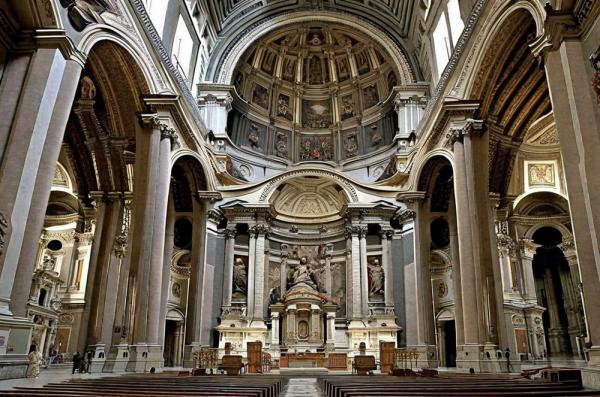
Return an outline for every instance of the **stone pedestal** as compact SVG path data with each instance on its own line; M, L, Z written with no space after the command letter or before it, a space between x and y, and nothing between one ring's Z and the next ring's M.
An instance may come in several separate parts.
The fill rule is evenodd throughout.
M149 351L149 346L146 344L139 344L135 345L130 345L129 352L130 358L127 364L126 369L127 372L144 372L147 364Z
M98 373L102 372L105 365L106 358L105 345L103 344L99 344L95 345L88 346L88 351L93 351L92 362L89 371L92 373Z
M108 355L104 364L103 372L109 372L116 373L125 372L127 369L127 365L129 361L129 346L126 344L120 344L111 346Z

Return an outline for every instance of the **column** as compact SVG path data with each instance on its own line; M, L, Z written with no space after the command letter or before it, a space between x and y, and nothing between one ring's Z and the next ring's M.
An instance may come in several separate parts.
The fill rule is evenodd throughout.
M333 244L327 244L325 251L325 287L326 291L325 291L328 296L332 296L332 286L331 265L331 261L333 249Z
M384 291L385 303L386 307L394 306L393 291L393 268L391 250L391 242L394 232L392 229L387 229L381 231L382 255L382 264L384 272Z
M26 63L26 56L18 56L8 66L4 80L12 77L20 79L14 82L20 86L20 95L15 95L14 88L8 83L2 86L9 91L0 93L0 107L11 113L4 112L4 122L0 123L0 139L4 140L0 174L0 315L11 315L24 316L39 237L41 233L55 168L82 66L74 61L67 61L59 49L39 48Z
M163 262L160 311L159 320L159 331L158 340L159 344L163 345L163 350L164 352L165 331L168 299L170 292L169 288L170 284L171 267L173 255L175 221L176 213L173 195L170 194L168 200L168 204L164 244ZM181 334L182 324L178 322L177 331L177 335ZM181 340L175 344L176 348L181 345Z
M268 258L265 254L266 240L268 233L268 227L264 224L258 224L254 226L253 231L256 236L256 240L254 278L254 310L252 319L259 322L256 324L260 327L264 327L264 300L265 278L265 272Z
M207 83L203 83L199 85L200 94L197 100L200 113L207 129L213 131L216 138L228 138L226 127L228 114L232 107L233 98L229 92L230 86L221 86ZM244 93L238 93L241 95Z
M399 91L395 99L395 109L398 115L398 127L397 138L404 140L408 139L412 133L414 133L422 117L427 101L426 95L429 88L428 88L427 84L419 84L408 87L399 87Z
M504 292L502 278L502 271L500 261L498 254L498 242L495 228L496 210L499 204L499 194L489 194L488 217L488 233L490 246L488 247L490 254L492 272L491 273L491 278L488 274L488 284L493 287L489 292L489 300L496 304L494 305L497 310L495 318L496 327L493 326L494 321L490 321L488 341L495 341L500 347L507 346L508 340L508 331L506 325L506 318L504 308ZM490 315L494 316L493 310L490 310Z
M90 261L85 299L86 305L86 312L89 312L89 318L87 340L87 345L109 344L112 333L112 324L113 318L104 317L112 312L105 310L107 301L117 297L109 282L109 278L114 279L114 273L118 273L118 263L120 259L114 254L113 243L115 237L120 230L120 226L122 210L122 202L118 193L105 196L103 215L102 229L95 232L94 243L99 251L93 253L93 261ZM105 321L111 325L104 328ZM115 306L109 305L113 312Z
M176 137L175 130L160 122L158 126L160 133L160 143L158 163L158 169L155 194L156 196L154 215L152 246L150 270L148 306L148 336L147 340L149 344L157 345L161 345L162 341L158 341L159 329L162 326L160 317L161 297L163 284L162 279L164 266L170 266L170 263L164 264L165 237L171 173L171 156L172 144Z
M480 345L480 334L481 320L478 313L482 309L480 301L480 284L474 261L474 250L472 228L470 218L474 215L471 211L468 183L466 157L465 149L462 141L456 136L453 145L453 149L455 162L454 166L454 185L457 227L459 246L461 289L464 330L464 345Z
M367 226L359 226L360 261L360 265L361 303L361 309L362 318L366 318L369 314L368 301L369 297L368 278L367 248L366 240L367 234Z
M361 319L362 304L361 295L361 274L360 245L359 238L360 228L357 226L349 226L346 228L347 238L351 240L349 252L351 256L351 277L350 277L352 285L351 300L351 314L350 318L353 320L357 320Z
M592 346L590 350L590 365L600 366L600 305L596 304L600 301L600 192L597 187L600 183L600 134L600 110L592 89L592 74L586 66L588 61L581 42L577 40L560 41L560 37L552 43L549 36L544 54L546 73L556 126L559 137L569 201L571 217L580 267L585 309L588 326L588 336ZM552 23L551 16L548 23Z
M533 258L539 245L534 243L532 239L522 238L520 241L520 248L522 272L524 280L523 295L525 301L530 304L537 305L538 303L536 289L535 279L533 271Z
M251 228L249 231L249 247L248 262L247 301L247 309L246 316L250 319L254 318L254 311L255 289L254 281L255 277L256 259L256 235Z
M275 347L280 345L279 336L279 312L272 312L271 314L272 320L271 341L271 345Z
M282 299L285 294L287 290L287 275L288 271L287 267L287 263L289 255L289 246L286 244L281 244L280 261L280 295Z
M223 287L223 307L227 307L231 306L233 282L234 255L236 230L235 227L229 227L224 231L225 241L225 263Z
M456 206L451 206L449 217L449 228L450 248L452 256L453 269L452 270L452 276L454 291L455 326L456 332L456 342L457 346L464 345L464 326L462 302L461 266L460 259L458 234L457 229L456 210Z

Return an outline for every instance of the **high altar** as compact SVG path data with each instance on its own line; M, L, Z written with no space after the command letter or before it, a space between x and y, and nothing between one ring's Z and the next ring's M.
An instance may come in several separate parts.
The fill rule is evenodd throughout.
M245 346L249 341L262 341L264 351L285 366L323 366L325 357L332 352L346 352L350 358L357 354L359 344L365 343L368 354L379 356L379 341L396 342L400 328L396 323L391 285L394 276L391 264L391 243L395 233L389 226L389 219L397 215L398 207L384 203L356 208L342 201L344 196L339 194L329 203L330 222L325 225L311 222L312 218L323 218L323 214L315 210L325 206L312 207L313 212L292 220L285 210L290 207L280 204L283 193L268 206L257 207L241 202L225 205L222 209L228 221L223 307L218 328L220 349L229 341L235 354L246 355Z

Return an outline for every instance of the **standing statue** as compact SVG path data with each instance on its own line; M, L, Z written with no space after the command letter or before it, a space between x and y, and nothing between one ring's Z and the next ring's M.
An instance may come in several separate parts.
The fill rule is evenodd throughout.
M240 292L246 295L247 291L247 273L246 266L242 258L236 258L234 263L233 276L233 282L234 292Z
M377 294L383 293L384 287L384 272L382 267L380 264L379 259L376 258L371 261L369 261L368 266L369 290L369 297Z
M40 367L42 363L43 359L42 355L39 351L37 346L34 346L28 356L29 361L29 365L27 371L27 378L37 378L40 373Z

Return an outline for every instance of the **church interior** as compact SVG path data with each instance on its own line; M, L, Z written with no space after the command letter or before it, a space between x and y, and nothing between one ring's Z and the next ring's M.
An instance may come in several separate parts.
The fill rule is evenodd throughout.
M21 395L86 395L102 386L108 395L184 392L239 396L313 395L317 396L434 395L489 395L508 388L516 395L594 395L600 384L600 1L589 0L0 0L0 263L0 394ZM8 390L9 381L28 386L31 379L48 379L45 389Z

